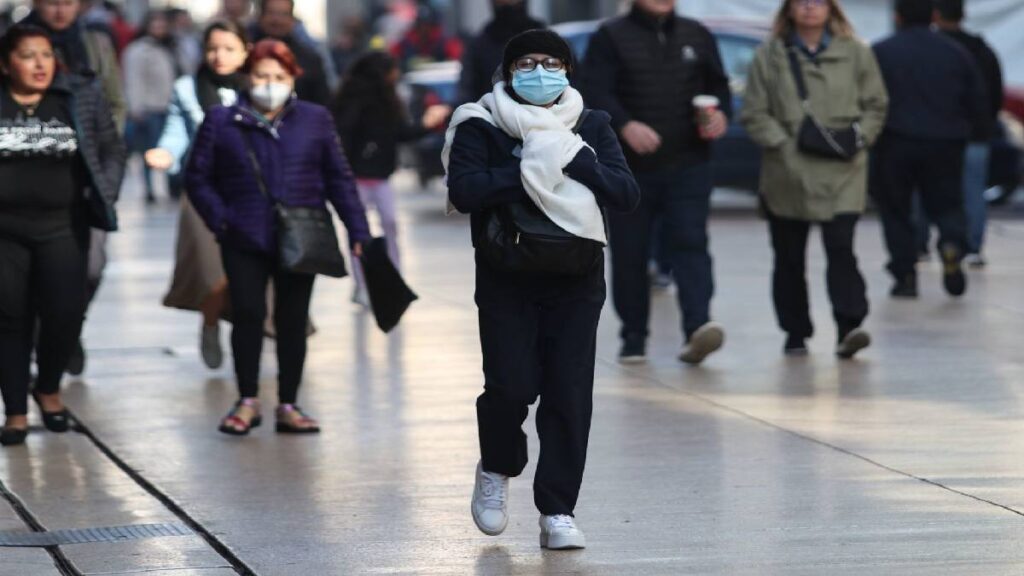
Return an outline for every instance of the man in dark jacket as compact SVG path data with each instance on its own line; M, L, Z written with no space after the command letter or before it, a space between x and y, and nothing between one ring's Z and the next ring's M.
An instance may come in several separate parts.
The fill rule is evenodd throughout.
M331 94L324 61L318 53L299 38L296 34L297 21L294 15L295 0L264 0L260 6L259 17L253 28L252 37L254 42L267 38L274 38L285 42L292 51L303 71L303 75L296 80L296 93L300 99L326 106L329 102Z
M676 278L686 343L679 360L697 365L723 345L724 330L710 320L710 303L713 293L713 271L707 232L712 184L710 165L711 141L724 135L731 101L729 85L713 35L697 21L675 16L673 0L636 0L629 15L608 21L594 36L586 54L582 87L588 106L608 112L642 192L640 207L631 214L612 215L609 222L613 272L614 305L622 321L620 362L644 361L648 331L650 300L647 264L650 254L652 223L656 215L662 217L663 243ZM700 94L717 97L719 106L699 126L693 99Z
M944 35L931 31L933 0L898 0L896 7L898 31L891 37L875 45L874 49L890 96L890 106L886 127L874 150L870 189L880 211L890 258L889 269L896 281L891 294L895 297L913 298L917 296L916 261L917 255L912 214L913 193L917 190L927 217L940 229L939 247L944 269L944 286L949 295L960 296L966 291L966 278L960 266L967 246L962 183L966 142L978 126L990 124L988 98L978 70L968 52Z
M458 97L460 103L475 102L493 89L492 77L501 63L504 47L511 38L527 30L545 28L544 23L529 16L527 0L491 0L494 17L470 43L463 55Z
M935 23L941 31L957 42L971 54L982 76L988 95L989 121L977 125L973 131L968 145L964 163L964 192L968 234L967 239L967 264L977 267L985 266L985 261L982 254L987 216L987 205L984 195L987 184L991 141L998 128L998 116L1001 109L1004 95L1002 71L998 57L981 36L966 32L961 25L964 18L964 0L937 0L936 6Z

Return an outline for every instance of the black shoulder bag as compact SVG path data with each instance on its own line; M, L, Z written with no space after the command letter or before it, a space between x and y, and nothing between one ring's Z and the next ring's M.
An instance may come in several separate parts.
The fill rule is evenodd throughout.
M248 133L242 133L249 158L253 168L259 190L270 202L275 213L277 225L278 257L280 267L290 272L305 274L318 274L338 278L346 276L347 272L345 261L340 251L331 213L324 207L287 207L274 198L269 193L260 164L256 156Z
M564 230L549 218L528 198L526 201L505 204L490 210L485 227L478 240L477 247L486 262L496 269L509 272L536 273L569 276L582 276L591 271L603 257L603 246L600 242L576 236ZM577 134L590 111L585 109L572 132Z
M823 125L811 110L809 98L796 47L790 45L787 50L791 69L805 116L800 126L797 141L798 149L807 154L830 159L851 161L864 146L863 139L858 122L854 122L849 128L834 130Z

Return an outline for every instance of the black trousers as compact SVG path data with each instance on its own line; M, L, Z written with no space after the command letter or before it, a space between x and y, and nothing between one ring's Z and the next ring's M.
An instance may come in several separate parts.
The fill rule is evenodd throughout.
M69 233L44 240L32 240L0 237L0 384L6 415L23 415L28 413L28 395L31 376L31 359L36 321L38 325L36 352L38 371L35 390L45 395L59 392L61 379L77 341L85 309L88 238L86 233Z
M497 272L477 259L476 293L486 390L477 400L478 427L483 470L513 476L520 475L528 462L527 439L522 427L529 413L529 406L540 399L536 417L536 426L540 444L540 454L534 484L535 505L544 515L573 514L583 478L591 423L597 328L606 293L602 264L589 276L574 278L526 277Z
M778 322L783 331L797 337L810 338L815 330L811 319L806 274L806 254L811 222L783 218L769 214L769 227L774 254L773 297ZM840 214L830 221L819 223L827 259L826 283L840 337L861 326L869 311L865 279L860 272L854 250L854 233L859 216L855 214Z
M260 362L264 339L264 324L267 314L266 294L269 281L274 280L274 321L279 372L279 385L278 396L280 404L295 404L302 377L307 348L307 321L315 276L281 271L272 255L246 251L222 244L221 250L232 307L232 349L240 396L246 399L259 396Z
M621 336L647 338L650 309L650 284L648 265L652 252L652 231L657 221L660 228L659 259L669 264L676 281L678 302L682 313L683 331L687 339L710 319L710 305L714 292L713 261L709 251L708 224L712 186L711 170L707 163L635 174L641 190L641 200L636 210L627 214L609 214L609 222L614 306L622 322Z
M939 246L951 245L962 255L967 249L967 229L964 209L963 182L964 159L966 142L910 139L886 133L874 147L871 166L871 192L881 215L886 244L890 255L889 271L898 279L913 275L918 254L913 206L914 193L919 192L922 206L929 220L937 225L940 235Z

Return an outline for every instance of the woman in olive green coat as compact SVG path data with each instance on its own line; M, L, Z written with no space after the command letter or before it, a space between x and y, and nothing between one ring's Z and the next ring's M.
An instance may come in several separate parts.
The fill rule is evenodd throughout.
M760 188L775 254L773 293L778 321L787 336L784 352L790 355L807 354L805 341L813 335L805 273L806 247L811 224L820 226L828 260L827 283L839 334L837 355L848 359L870 344L870 336L860 327L868 313L866 286L854 253L854 228L866 205L868 148L883 129L888 101L881 74L871 49L856 38L838 0L782 0L772 37L759 49L751 67L742 116L744 127L764 150ZM797 134L805 115L790 62L790 51L796 53L813 115L823 125L833 129L854 128L859 131L859 151L848 161L807 154L797 147Z

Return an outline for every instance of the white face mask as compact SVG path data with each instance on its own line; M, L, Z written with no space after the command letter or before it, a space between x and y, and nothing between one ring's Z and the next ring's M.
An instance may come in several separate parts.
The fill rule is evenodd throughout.
M293 88L290 84L274 83L267 83L253 86L249 92L254 104L266 111L274 111L279 109L287 103L293 92Z

